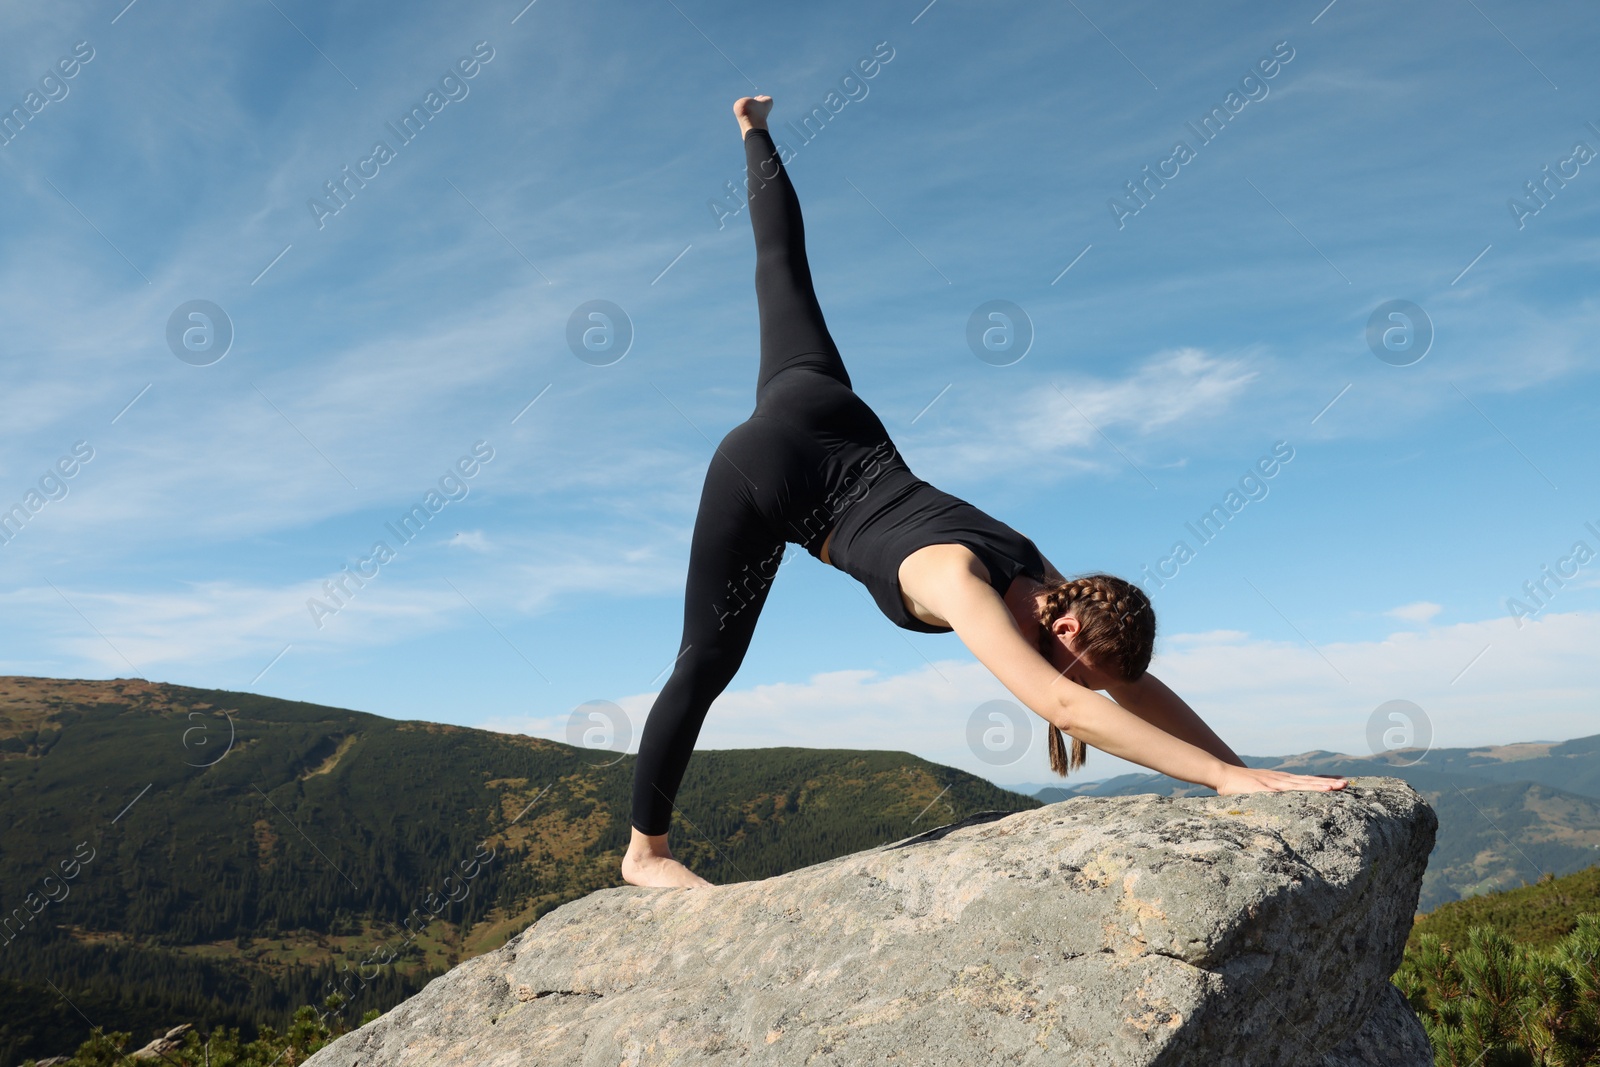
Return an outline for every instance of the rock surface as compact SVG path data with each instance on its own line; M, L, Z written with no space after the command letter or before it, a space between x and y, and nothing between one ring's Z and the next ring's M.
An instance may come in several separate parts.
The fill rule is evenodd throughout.
M1429 805L1399 778L1352 778L1345 790L1200 797L1079 797L1021 813L984 812L907 839L770 878L691 891L624 887L602 890L553 910L501 948L460 965L396 1008L310 1057L307 1067L722 1064L975 1064L1431 1067L1433 1059L1421 1024L1388 979L1400 963L1438 821Z
M185 1034L192 1029L192 1024L185 1023L171 1029L163 1036L156 1038L145 1046L131 1054L131 1058L137 1060L147 1060L168 1059L167 1054L179 1051L183 1047Z

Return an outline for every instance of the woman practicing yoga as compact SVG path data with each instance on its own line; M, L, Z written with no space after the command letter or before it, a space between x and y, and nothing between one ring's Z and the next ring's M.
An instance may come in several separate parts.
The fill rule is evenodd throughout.
M806 255L800 205L766 125L772 98L760 95L735 102L747 163L747 202L755 238L760 357L754 414L724 436L709 464L692 533L681 651L643 729L633 785L631 842L622 862L622 877L636 886L711 886L672 857L666 838L677 792L707 710L736 675L786 546L790 542L863 582L884 614L901 628L928 633L954 632L1019 700L1049 723L1051 768L1063 775L1083 764L1087 745L1220 793L1340 789L1345 779L1247 768L1180 698L1147 671L1155 632L1154 610L1138 587L1103 573L1065 580L1029 539L967 503L912 475L879 419L857 394L819 310ZM1060 731L1074 738L1069 764Z

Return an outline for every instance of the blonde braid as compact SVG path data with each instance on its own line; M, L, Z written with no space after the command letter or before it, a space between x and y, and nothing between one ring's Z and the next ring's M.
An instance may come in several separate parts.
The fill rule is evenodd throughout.
M1135 585L1109 574L1093 574L1046 584L1038 619L1040 625L1039 648L1048 660L1053 635L1050 625L1064 614L1073 613L1081 625L1077 641L1080 651L1093 658L1102 669L1114 670L1131 682L1144 674L1152 652L1155 629L1154 613L1148 597ZM1084 766L1087 750L1084 742L1074 737L1069 758L1060 729L1052 725L1047 733L1051 770L1063 777Z

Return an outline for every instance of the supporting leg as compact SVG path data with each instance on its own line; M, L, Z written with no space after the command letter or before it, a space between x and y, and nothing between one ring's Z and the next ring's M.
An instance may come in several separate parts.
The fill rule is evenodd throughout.
M742 663L786 546L755 507L754 488L739 467L756 468L753 458L740 462L737 433L716 450L707 472L694 528L686 586L683 635L673 671L653 705L643 731L635 769L632 804L633 842L623 864L623 878L636 885L702 885L710 883L686 870L665 847L677 792L709 706L731 681Z

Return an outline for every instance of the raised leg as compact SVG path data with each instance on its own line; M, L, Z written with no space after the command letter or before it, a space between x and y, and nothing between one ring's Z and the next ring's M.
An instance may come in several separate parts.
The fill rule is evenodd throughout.
M758 401L768 382L780 371L804 365L833 377L848 387L852 384L839 352L827 328L814 289L806 253L803 221L799 201L775 144L764 123L771 98L743 98L734 106L744 132L748 206L757 252L755 281L760 321L760 367L757 386Z
M785 549L785 540L772 534L770 524L755 505L756 488L739 468L755 469L757 456L741 461L741 428L736 427L714 454L706 474L692 538L685 597L683 634L673 671L654 702L643 731L635 768L631 818L634 837L623 863L622 876L633 885L690 886L710 884L673 859L665 844L676 795L709 706L732 680L742 662Z

